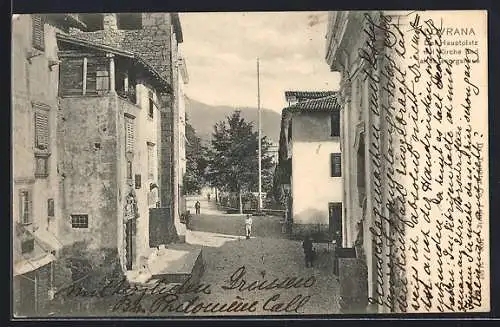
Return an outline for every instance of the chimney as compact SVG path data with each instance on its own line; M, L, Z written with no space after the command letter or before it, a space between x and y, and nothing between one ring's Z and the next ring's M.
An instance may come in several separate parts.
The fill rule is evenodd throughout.
M114 31L118 29L117 24L117 19L116 14L112 13L106 13L105 15L104 13L103 21L104 29L105 31L109 31L113 30Z

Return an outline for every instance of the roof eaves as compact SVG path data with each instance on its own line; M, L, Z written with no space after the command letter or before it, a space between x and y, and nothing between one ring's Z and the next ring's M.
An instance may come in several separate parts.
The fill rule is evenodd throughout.
M125 57L130 58L134 58L134 54L131 52L119 49L109 46L98 43L95 43L62 33L56 33L56 38L62 41L73 44L87 47L99 50L108 52Z

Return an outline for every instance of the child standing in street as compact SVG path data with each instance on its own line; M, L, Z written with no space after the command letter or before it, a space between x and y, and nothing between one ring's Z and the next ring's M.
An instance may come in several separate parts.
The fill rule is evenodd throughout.
M246 239L250 239L252 227L252 218L248 213L245 219L245 225L246 235Z
M200 208L201 206L199 201L198 200L195 204L195 212L198 216L200 213Z

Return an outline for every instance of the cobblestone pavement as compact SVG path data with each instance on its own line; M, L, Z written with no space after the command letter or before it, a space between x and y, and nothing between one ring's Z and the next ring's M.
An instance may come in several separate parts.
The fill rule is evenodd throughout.
M280 217L253 217L253 234L250 240L244 238L244 216L240 215L215 214L205 215L192 216L192 230L188 231L187 242L203 246L203 254L205 269L201 283L210 284L211 294L201 294L198 302L227 304L228 306L234 301L239 304L239 308L250 307L251 302L258 301L253 307L255 312L225 312L217 314L255 314L260 315L283 314L334 314L339 312L338 299L339 289L338 280L332 272L331 254L322 249L317 249L319 253L313 268L305 268L303 251L300 242L286 239L281 232ZM275 279L274 285L281 285L281 287L270 287ZM244 285L240 291L237 286ZM228 287L236 289L223 289Z
M150 310L156 297L141 298L140 293L134 292L129 296L125 294L101 297L71 297L67 300L49 309L53 316L181 316L234 315L315 314L334 314L339 312L338 296L339 292L338 280L332 272L332 255L318 248L318 256L313 268L306 268L302 248L300 242L287 239L281 232L280 217L254 217L253 232L252 238L248 240L244 238L244 216L224 214L216 210L215 205L206 201L202 201L202 215L193 216L191 230L187 231L186 242L202 247L205 269L200 282L210 291L191 294L179 298L179 303L192 302L191 307L205 308L196 313L171 310Z

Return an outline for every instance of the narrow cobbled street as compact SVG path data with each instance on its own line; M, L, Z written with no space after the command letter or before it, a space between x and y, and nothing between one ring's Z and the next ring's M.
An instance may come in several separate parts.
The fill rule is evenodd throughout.
M199 199L201 204L201 215L193 215L186 242L202 246L205 269L201 282L211 285L211 294L200 294L199 302L231 303L237 301L250 305L253 301L259 301L254 306L255 311L249 314L267 315L274 314L330 314L338 312L338 280L332 272L332 264L331 253L317 247L318 256L313 268L306 268L301 242L287 239L281 231L280 217L271 216L253 217L252 239L248 240L244 238L244 216L237 214L227 214L217 211L214 203Z

